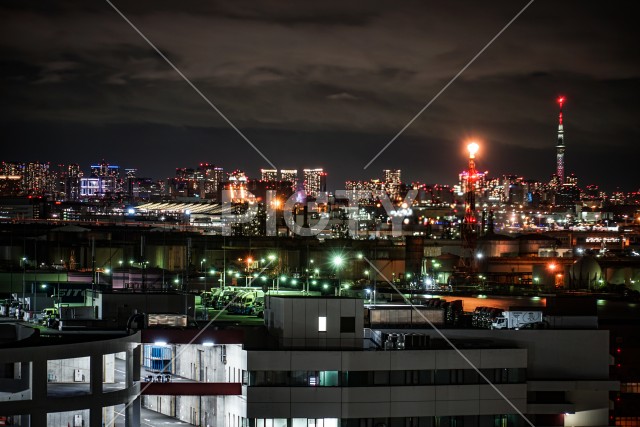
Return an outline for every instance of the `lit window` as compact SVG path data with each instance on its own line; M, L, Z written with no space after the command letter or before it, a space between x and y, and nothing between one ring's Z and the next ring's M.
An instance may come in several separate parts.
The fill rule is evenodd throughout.
M326 332L326 317L322 316L319 317L318 328L319 332Z

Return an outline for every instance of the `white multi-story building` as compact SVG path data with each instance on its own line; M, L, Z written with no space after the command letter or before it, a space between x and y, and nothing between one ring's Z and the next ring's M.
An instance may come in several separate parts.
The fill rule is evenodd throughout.
M527 420L537 426L598 426L608 424L609 391L617 389L618 383L609 380L608 332L597 330L492 330L448 329L443 332L457 345L455 350L433 330L375 331L364 328L363 300L344 298L270 297L265 308L265 331L247 329L241 343L218 344L215 337L208 345L180 344L175 347L177 374L200 381L241 383L242 392L235 395L202 397L179 396L145 397L143 406L169 414L188 422L230 427L389 426L527 426ZM388 333L407 334L404 349L384 344Z
M186 324L176 329L151 327L128 336L66 336L39 340L35 330L3 324L0 357L3 362L0 379L0 414L24 426L92 425L140 425L140 410L148 417L154 411L194 425L229 427L365 427L392 426L429 427L590 426L609 425L609 391L619 390L619 383L609 380L609 333L605 330L512 330L446 329L442 331L455 348L434 329L374 330L366 328L363 301L349 297L267 297L264 314L265 327L247 326L189 329ZM126 304L114 303L113 313L131 309L137 304L130 298ZM150 296L155 306L166 296ZM173 381L156 381L168 373Z

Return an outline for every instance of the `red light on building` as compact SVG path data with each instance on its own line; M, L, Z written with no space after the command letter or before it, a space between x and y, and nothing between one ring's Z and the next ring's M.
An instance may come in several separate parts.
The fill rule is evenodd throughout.
M563 105L563 102L564 104L566 98L563 96L559 96L561 97L558 97L557 101L560 107L561 109Z

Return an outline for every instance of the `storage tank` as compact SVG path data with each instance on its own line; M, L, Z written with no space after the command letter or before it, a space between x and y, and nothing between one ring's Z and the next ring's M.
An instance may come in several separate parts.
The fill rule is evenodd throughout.
M584 256L572 265L569 272L570 276L570 283L573 288L590 289L596 288L601 286L598 280L602 279L602 270L599 264L595 258L591 256Z
M491 232L486 234L478 239L478 253L480 253L486 257L497 257L506 256L509 254L517 255L520 250L518 241L509 236Z
M560 246L560 241L552 237L542 234L524 234L520 235L516 238L519 243L519 256L537 255L541 248L558 247Z

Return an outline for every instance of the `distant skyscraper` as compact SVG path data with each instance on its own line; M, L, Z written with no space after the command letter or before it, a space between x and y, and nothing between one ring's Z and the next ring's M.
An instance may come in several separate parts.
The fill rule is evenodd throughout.
M217 198L217 193L221 183L225 181L223 168L207 163L200 163L195 175L200 189L200 196L209 199Z
M0 163L0 195L5 196L17 196L23 193L24 188L24 184L23 180L25 167L24 163L14 162L6 162L4 161Z
M261 179L262 181L273 182L277 181L278 174L276 169L261 169Z
M134 168L125 169L126 188L125 189L128 196L132 201L138 194L137 177L138 171Z
M83 173L80 168L79 164L67 164L66 182L65 189L67 201L68 200L78 201L80 194L80 181L83 176Z
M122 192L122 182L120 178L120 167L116 165L111 165L103 160L103 161L98 164L91 165L91 178L100 178L99 189L99 195L101 196L107 193L117 193ZM90 186L89 188L95 188Z
M304 179L304 189L307 196L318 197L320 193L326 192L326 174L321 167L316 169L303 169Z
M564 184L565 176L565 166L564 162L565 146L564 140L563 119L563 113L562 109L565 101L565 96L560 96L557 100L560 108L559 115L558 133L558 137L556 149L557 155L557 168L556 173L560 185Z
M292 190L295 192L297 190L298 176L298 171L294 169L283 169L285 170L280 170L280 180L284 182L291 182L292 186Z
M50 163L30 162L26 164L24 176L23 175L24 189L28 195L38 195L51 194L55 186L55 181L51 179Z
M395 170L385 169L383 171L386 190L389 194L391 198L395 198L399 197L400 187L402 183L401 178L401 170Z

